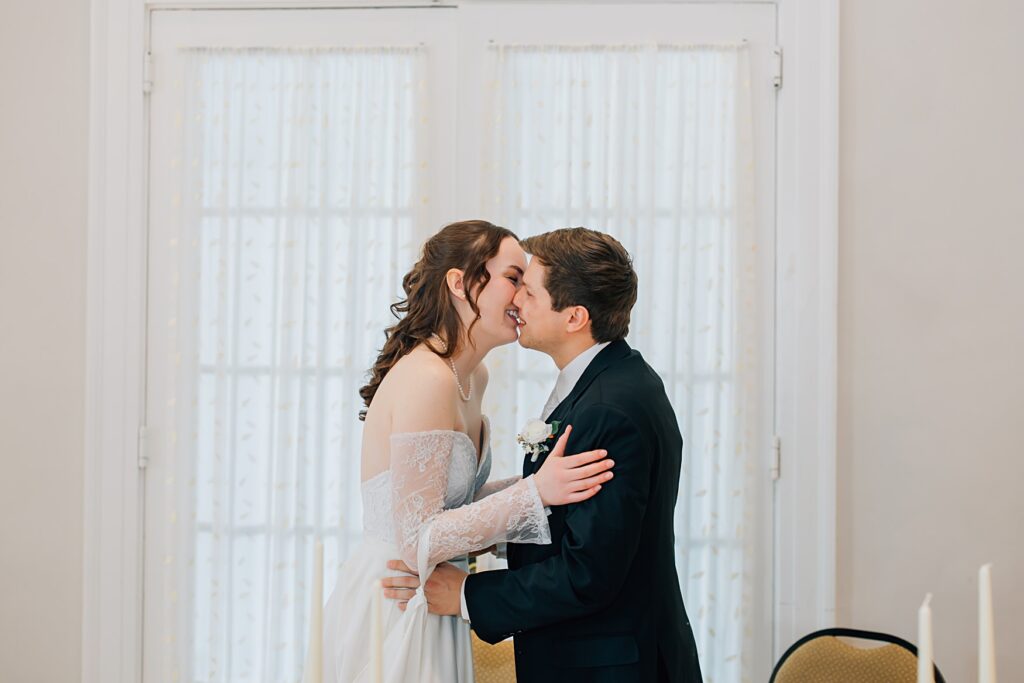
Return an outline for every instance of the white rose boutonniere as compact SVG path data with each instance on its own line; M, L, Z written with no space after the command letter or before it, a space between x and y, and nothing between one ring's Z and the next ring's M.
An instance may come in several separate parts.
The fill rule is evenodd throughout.
M523 446L525 452L531 456L531 462L535 462L541 453L548 452L549 446L543 442L550 440L557 432L561 422L555 421L550 424L536 418L528 421L516 437L517 442Z

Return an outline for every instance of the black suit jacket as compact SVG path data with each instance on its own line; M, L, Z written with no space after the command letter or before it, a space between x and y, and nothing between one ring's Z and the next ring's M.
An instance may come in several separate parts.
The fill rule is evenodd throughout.
M557 682L650 682L697 683L702 680L692 631L684 608L675 566L673 518L680 478L682 439L661 379L625 341L612 342L594 358L568 397L554 410L548 421L574 426L565 452L574 453L604 447L615 462L614 476L597 495L581 503L551 508L551 545L509 544L509 569L469 575L465 585L465 597L473 629L482 640L494 643L514 634L517 677L521 683ZM524 460L524 477L540 469L544 454L534 463Z

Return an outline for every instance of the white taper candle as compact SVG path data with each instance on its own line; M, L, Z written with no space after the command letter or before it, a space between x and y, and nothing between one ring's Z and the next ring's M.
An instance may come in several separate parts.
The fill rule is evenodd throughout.
M919 609L918 618L918 664L917 683L934 683L932 622L930 603L933 594L929 593Z
M309 630L309 642L303 676L303 683L322 683L323 677L323 562L324 548L322 542L318 541L315 546L313 576L311 591L311 612Z
M979 569L979 658L978 683L996 683L996 669L994 635L994 621L992 599L991 564L986 564Z
M383 640L382 617L382 599L383 585L381 580L374 581L372 604L373 608L372 623L372 671L374 683L383 683Z

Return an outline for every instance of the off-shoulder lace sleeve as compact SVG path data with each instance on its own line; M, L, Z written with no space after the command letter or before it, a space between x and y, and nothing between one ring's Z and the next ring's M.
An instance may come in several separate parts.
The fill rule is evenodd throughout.
M475 494L474 500L477 501L504 490L520 481L522 477L517 475L513 477L486 482L479 488Z
M410 567L419 572L422 583L437 563L504 541L535 544L550 544L550 530L541 500L532 476L516 482L478 502L448 510L444 509L450 461L456 432L435 431L395 434L390 439L390 457L394 527L401 557Z

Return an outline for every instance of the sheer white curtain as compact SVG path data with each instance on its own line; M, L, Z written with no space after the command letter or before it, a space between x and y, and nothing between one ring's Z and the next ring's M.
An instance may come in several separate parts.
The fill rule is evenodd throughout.
M526 236L559 227L581 225L614 234L633 255L640 285L628 340L663 377L684 433L684 467L676 518L677 562L682 588L708 682L748 680L751 638L768 638L768 633L754 634L749 620L754 562L751 516L754 504L752 436L757 426L755 302L752 129L747 48L742 45L613 46L498 45L493 48L484 160L485 216ZM507 347L492 355L488 397L495 435L496 476L519 471L519 457L512 436L527 418L538 416L554 381L555 369L547 356Z
M152 252L176 264L171 281L150 284L175 289L167 330L177 341L168 358L153 361L172 364L174 381L163 400L149 408L161 424L174 425L164 445L175 466L165 480L167 509L149 510L165 524L158 575L166 608L159 651L145 654L159 659L165 681L298 681L306 646L314 538L325 538L325 595L333 587L335 566L361 534L359 458L361 434L359 389L379 347L404 272L414 260L422 227L425 122L424 50L417 48L303 50L243 49L189 50L185 80L174 84L181 96L176 125L183 128L184 149L172 162L180 171L178 234Z
M181 95L175 122L186 141L171 163L180 180L173 202L177 232L151 247L151 256L174 264L169 277L149 284L171 292L164 327L175 343L166 357L149 359L174 379L148 407L151 423L171 426L161 447L174 466L159 482L166 505L146 511L165 528L146 549L159 565L146 576L161 587L161 636L146 654L168 681L298 681L306 645L313 538L325 538L326 591L331 590L335 567L360 535L358 390L381 342L401 276L413 262L427 224L427 55L423 48L303 50L249 49L189 50L185 79L170 85ZM485 159L484 217L527 235L566 225L584 225L616 234L634 255L641 285L630 340L664 377L687 441L677 523L678 567L709 682L743 680L750 637L748 614L752 550L749 529L757 343L750 327L755 317L749 86L744 46L507 46L494 48L484 140ZM494 422L495 477L518 472L522 461L513 437L527 417L538 416L556 375L547 357L506 346L489 359L492 378L485 409Z

